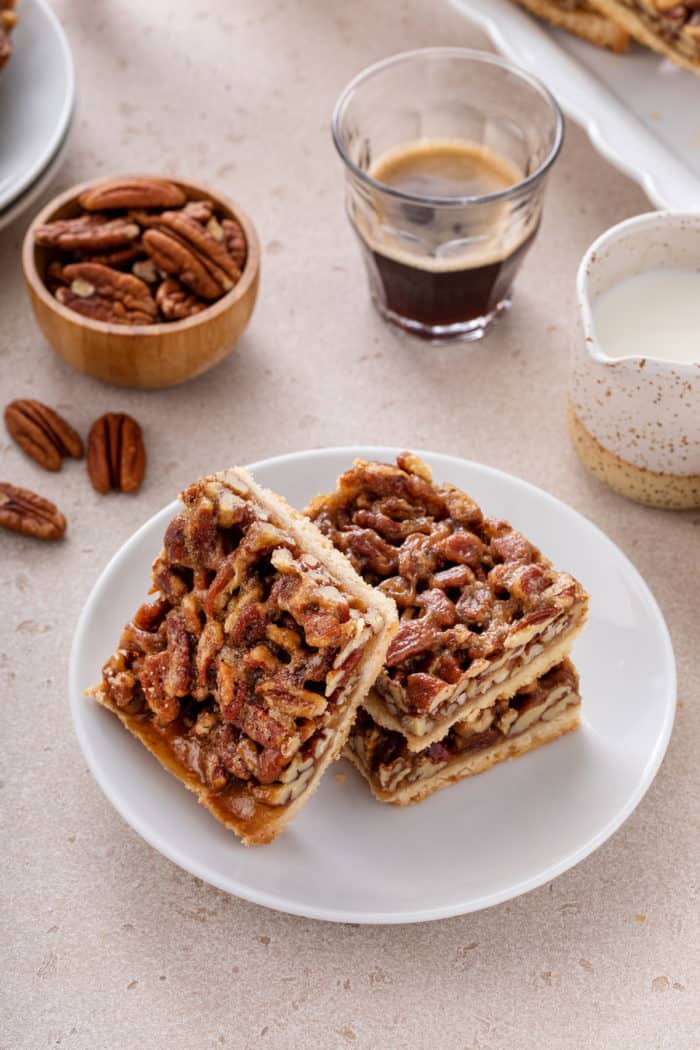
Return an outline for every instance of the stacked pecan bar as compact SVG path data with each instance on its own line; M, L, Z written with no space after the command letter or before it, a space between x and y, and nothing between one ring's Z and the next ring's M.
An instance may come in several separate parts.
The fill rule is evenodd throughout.
M258 486L246 470L234 469L203 479L182 493L183 509L166 529L164 548L152 567L153 600L141 606L123 631L118 648L104 667L102 682L91 692L173 773L198 795L200 801L247 844L270 842L312 794L324 770L343 748L358 705L382 666L396 623L396 608L388 598L365 583L314 526L277 496Z
M306 512L367 581L396 602L400 617L399 628L349 741L345 754L360 768L378 797L397 802L416 801L440 786L555 738L579 724L578 680L566 657L587 615L587 595L575 578L555 570L532 544L503 520L485 517L472 498L449 484L433 485L429 468L413 454L403 453L394 465L359 461L339 479L337 491L314 500Z

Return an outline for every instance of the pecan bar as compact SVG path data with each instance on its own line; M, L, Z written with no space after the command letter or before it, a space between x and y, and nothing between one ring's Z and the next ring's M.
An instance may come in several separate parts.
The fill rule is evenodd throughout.
M615 52L623 52L629 44L629 34L620 26L596 10L589 0L515 0L519 5L524 7L537 16L546 19L553 25L566 30L599 47L605 47Z
M343 753L364 776L377 799L399 805L419 802L437 790L462 779L485 771L501 761L523 754L577 728L579 724L581 703L578 688L578 676L572 664L566 660L530 685L521 689L512 698L495 701L487 707L474 709L467 719L455 723L442 740L416 752L409 749L402 735L377 724L365 709L361 708Z
M452 724L499 699L508 698L563 660L587 615L587 594L572 576L555 570L543 555L506 521L485 516L470 497L450 484L434 485L429 468L413 454L403 453L393 465L358 460L339 480L336 492L314 499L306 513L347 557L362 577L397 603L400 621L383 669L364 705L377 723L405 735L409 748L416 751L442 739Z
M342 750L358 706L383 664L397 618L394 603L366 584L320 532L280 497L260 487L244 469L233 469L200 480L182 493L183 508L166 529L163 550L152 567L152 600L141 606L123 631L117 650L104 666L102 682L91 691L219 820L249 844L270 842L311 796L325 768Z
M682 3L675 0L589 0L593 7L642 44L654 50L683 68L700 73L700 0L686 0Z

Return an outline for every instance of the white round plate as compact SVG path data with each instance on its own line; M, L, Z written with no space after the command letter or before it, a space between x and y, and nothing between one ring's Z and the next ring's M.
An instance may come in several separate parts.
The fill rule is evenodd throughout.
M20 196L16 198L5 208L0 211L0 230L7 226L21 216L35 202L51 183L57 175L65 159L71 128L71 123L69 123L68 129L55 154L50 160L48 165L31 185Z
M328 770L320 788L297 818L271 846L244 848L108 713L83 696L84 689L99 680L101 664L115 648L121 628L147 594L151 562L160 549L164 529L178 508L175 502L150 519L115 555L92 590L76 630L70 666L70 691L74 723L86 759L102 789L126 821L153 846L189 872L226 891L280 911L328 920L359 923L401 923L442 918L485 908L535 888L575 865L603 843L633 811L652 781L666 749L674 717L676 684L673 653L665 622L645 582L620 550L588 520L555 498L525 482L485 466L443 455L422 453L438 480L447 480L469 491L489 514L508 518L561 567L578 577L591 595L590 619L574 649L584 700L584 724L575 734L439 792L418 806L399 808L377 803L355 771L344 761ZM354 457L392 459L398 450L368 447L297 452L251 465L257 479L302 508L313 494L329 490Z
M75 82L71 52L61 25L46 0L23 0L18 6L18 22L12 34L13 54L0 76L0 209L4 209L32 184L51 161L66 133L74 106Z

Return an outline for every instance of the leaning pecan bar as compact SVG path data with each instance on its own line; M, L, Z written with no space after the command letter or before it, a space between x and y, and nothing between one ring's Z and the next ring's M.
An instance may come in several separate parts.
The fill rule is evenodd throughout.
M404 735L412 751L441 740L451 725L500 698L507 698L560 662L567 654L587 615L587 595L575 578L554 569L538 550L506 521L484 516L472 498L450 484L433 485L429 468L413 454L403 453L394 465L359 460L339 480L336 492L314 500L306 512L365 579L398 603L401 625L388 650L387 661L364 705L377 723Z
M546 19L555 26L566 30L599 47L605 47L615 52L624 51L629 44L629 35L625 30L594 9L590 0L514 0L537 16Z
M700 74L700 0L619 0L590 0L593 7L641 43L673 61L677 65Z
M485 708L475 708L467 719L455 723L442 740L416 752L409 749L402 735L377 724L365 709L361 708L343 753L364 776L377 799L400 805L419 802L439 789L464 778L486 771L494 765L527 752L577 728L579 724L581 703L578 691L578 677L572 664L567 660L530 685L522 688L513 697L496 701Z
M395 604L361 580L349 564L307 519L290 508L282 498L260 487L244 469L233 469L200 480L182 493L183 508L166 529L163 550L152 567L153 600L141 606L123 631L118 649L104 666L102 682L92 692L164 765L198 795L200 802L247 844L270 842L313 793L325 768L342 750L358 705L381 668L396 621Z

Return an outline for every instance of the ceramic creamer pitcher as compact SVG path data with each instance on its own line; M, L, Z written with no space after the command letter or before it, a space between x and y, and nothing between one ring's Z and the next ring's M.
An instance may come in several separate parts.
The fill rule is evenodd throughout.
M609 357L597 339L592 312L597 299L613 286L630 277L655 269L700 269L700 215L657 212L640 215L611 228L593 243L580 264L577 280L579 324L573 351L569 398L569 430L578 455L589 470L614 489L636 501L659 507L684 508L700 506L700 332L698 333L698 361L690 364L643 356ZM666 346L663 356L672 355L674 348Z

